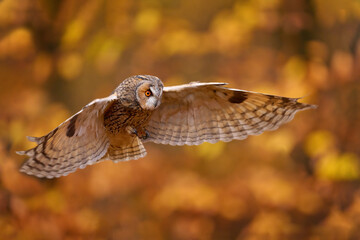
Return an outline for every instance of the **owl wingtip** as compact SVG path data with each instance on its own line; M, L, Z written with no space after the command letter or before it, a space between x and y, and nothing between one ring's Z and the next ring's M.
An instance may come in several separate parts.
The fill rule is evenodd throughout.
M306 110L304 109L317 109L318 107L318 105L312 104L300 103L305 107L302 109ZM306 95L301 97L295 98L295 101L298 102L298 100L302 99L308 96L309 95Z
M24 173L28 174L27 173L26 168L25 170L23 166L22 165L19 169L19 172Z
M318 105L308 104L310 109L317 109L318 107Z
M26 155L26 151L16 151L15 153L19 155Z
M41 139L41 137L37 137L27 136L27 139L32 142L39 143L40 143Z
M302 105L302 110L311 109L317 109L318 107L318 105L313 104L309 104L297 102L298 103Z

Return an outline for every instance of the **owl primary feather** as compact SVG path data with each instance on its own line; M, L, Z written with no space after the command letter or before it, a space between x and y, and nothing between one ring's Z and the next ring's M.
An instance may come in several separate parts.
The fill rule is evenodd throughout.
M244 139L249 135L257 135L266 130L275 130L282 124L290 121L297 111L313 108L316 106L297 102L298 98L289 98L235 89L225 88L226 83L193 83L169 87L164 87L160 79L154 76L146 75L138 75L125 79L110 96L92 101L80 111L65 121L45 136L39 137L27 137L31 141L36 142L37 146L26 151L19 151L18 154L26 155L30 158L21 166L20 171L30 175L49 178L64 176L76 170L103 160L123 161L144 157L147 153L142 143L147 142L175 145L196 145L206 142L214 143L220 141L228 142L235 139L239 140Z

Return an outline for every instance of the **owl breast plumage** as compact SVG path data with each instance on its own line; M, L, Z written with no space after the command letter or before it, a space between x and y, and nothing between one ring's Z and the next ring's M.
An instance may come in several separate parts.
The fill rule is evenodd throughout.
M27 137L31 141L36 142L37 146L26 151L19 151L18 154L26 155L30 158L21 166L20 171L30 175L49 178L64 176L76 170L103 160L123 161L144 157L147 153L142 143L151 141L160 144L181 145L196 145L206 142L214 143L220 141L242 140L251 135L257 135L267 130L275 130L282 124L290 121L297 111L314 108L314 105L299 103L297 98L289 98L235 89L226 88L224 83L193 83L169 87L164 87L160 79L154 76L146 75L137 75L124 80L109 97L94 100L77 113L65 121L47 135L40 137Z

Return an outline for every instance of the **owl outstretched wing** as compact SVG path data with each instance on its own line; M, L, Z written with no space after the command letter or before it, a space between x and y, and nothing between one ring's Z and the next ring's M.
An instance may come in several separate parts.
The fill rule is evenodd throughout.
M45 177L50 178L64 176L74 171L78 168L83 168L100 160L107 152L109 144L109 140L106 134L103 122L103 115L106 110L116 98L115 94L105 98L97 99L88 104L80 111L68 119L48 134L39 138L35 137L28 137L29 140L38 144L37 146L26 151L19 151L18 154L27 155L29 158L22 166L19 171L39 177Z
M206 142L214 143L220 141L228 142L234 139L240 140L245 138L250 135L257 135L267 130L276 130L280 125L290 121L298 111L316 107L317 106L307 104L299 103L297 98L289 98L223 87L227 83L191 83L189 84L164 88L162 100L160 107L155 110L146 128L149 134L147 141L163 144L178 145L196 145Z

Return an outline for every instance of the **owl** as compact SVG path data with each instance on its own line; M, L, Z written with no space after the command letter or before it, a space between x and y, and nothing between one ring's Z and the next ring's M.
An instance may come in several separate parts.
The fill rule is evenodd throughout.
M228 142L235 139L241 140L250 135L257 135L266 130L275 130L282 124L290 121L297 111L313 108L316 106L297 102L299 98L289 98L229 88L225 87L226 83L218 83L214 82L206 83L194 82L189 84L165 87L158 77L147 75L136 75L128 78L121 83L110 96L92 101L76 114L72 116L46 135L41 137L27 137L30 141L35 142L37 146L26 151L19 151L18 154L26 155L30 158L21 166L20 171L38 177L51 178L65 176L79 168L81 169L87 166L104 160L125 161L144 157L146 153L143 142L152 142L160 144L181 145L198 145L204 142L215 143L219 141Z

